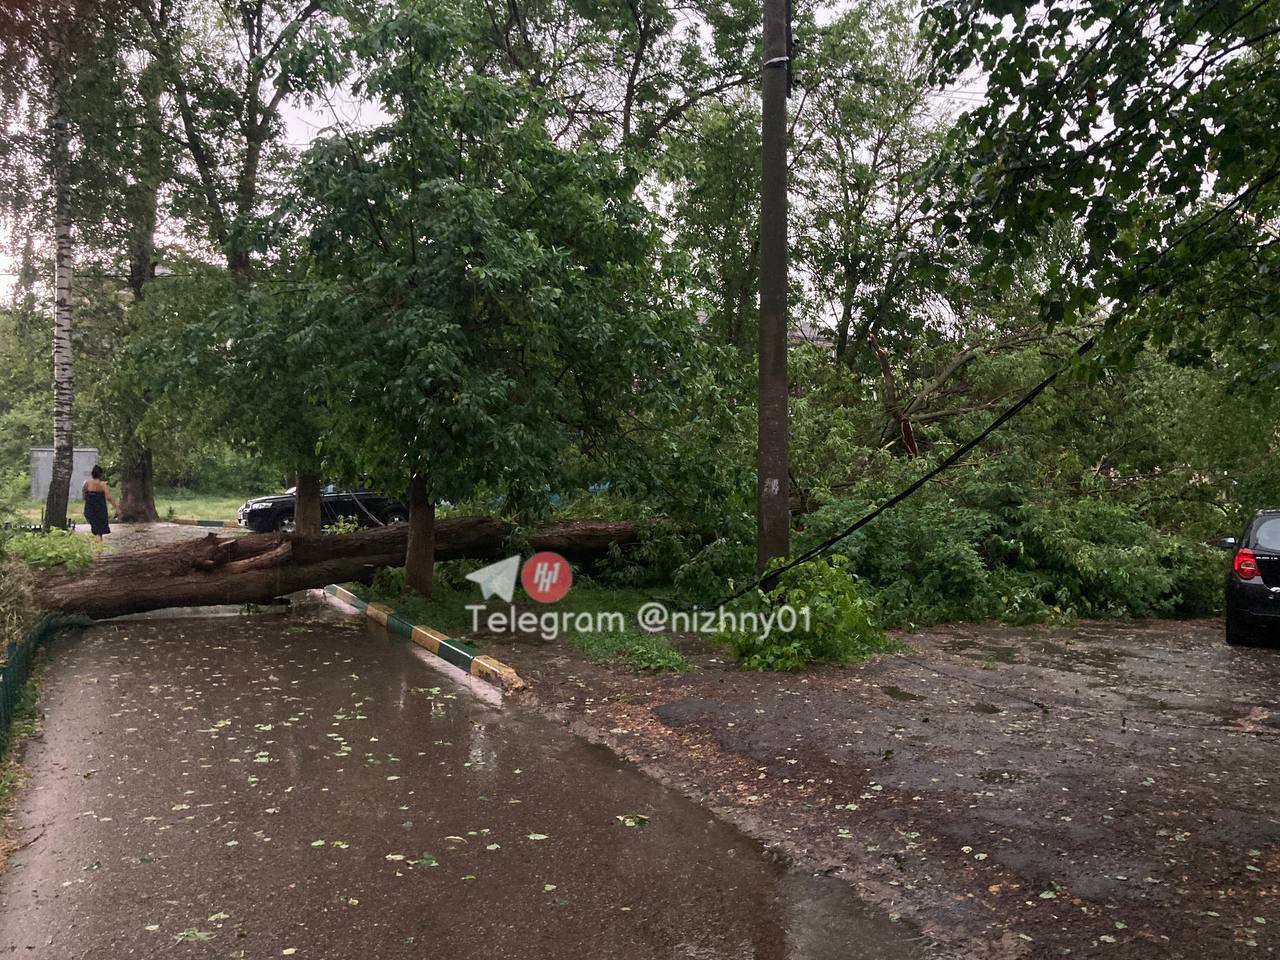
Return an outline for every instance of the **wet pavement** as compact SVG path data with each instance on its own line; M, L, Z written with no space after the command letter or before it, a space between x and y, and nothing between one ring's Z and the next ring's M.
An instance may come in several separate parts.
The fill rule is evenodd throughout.
M579 958L890 958L927 954L909 927L863 905L844 881L788 871L760 845L614 756L523 708L485 705L424 664L422 652L361 621L324 609L286 616L106 623L52 645L44 672L42 732L27 745L24 762L32 777L16 798L16 851L0 884L0 955L49 958L198 957L396 958L421 956Z
M505 643L491 650L529 680L548 711L612 747L759 838L776 843L797 863L848 878L868 900L917 924L930 936L969 957L1229 958L1280 954L1280 650L1227 647L1220 621L1209 621L1085 622L1064 626L952 625L902 637L910 652L792 675L747 674L706 653L695 658L698 670L681 675L639 676L589 663L565 645Z

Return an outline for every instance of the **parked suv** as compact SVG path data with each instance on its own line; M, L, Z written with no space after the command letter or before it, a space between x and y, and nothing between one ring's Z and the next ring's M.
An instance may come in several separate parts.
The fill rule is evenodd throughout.
M366 490L342 491L333 483L321 487L321 524L332 524L343 518L353 520L363 528L407 522L409 510L400 502ZM238 524L255 532L294 532L295 488L291 488L282 495L260 497L248 501L237 511Z
M1228 537L1219 541L1220 546L1234 551L1231 567L1226 579L1225 630L1228 644L1238 645L1280 638L1280 509L1271 508L1258 511L1250 521L1239 540Z

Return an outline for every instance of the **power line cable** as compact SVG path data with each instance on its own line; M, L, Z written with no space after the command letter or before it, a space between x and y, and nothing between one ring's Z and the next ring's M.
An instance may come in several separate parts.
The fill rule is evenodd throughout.
M775 583L782 574L822 555L832 547L869 523L881 514L901 503L933 479L955 464L996 430L1015 416L1051 385L1066 368L1065 364L1055 370L993 420L986 428L959 447L934 468L836 534L779 567L756 579L745 587L714 604L709 610L718 609L756 589L766 583ZM1088 353L1096 343L1091 336L1077 348L1075 355L1078 359Z

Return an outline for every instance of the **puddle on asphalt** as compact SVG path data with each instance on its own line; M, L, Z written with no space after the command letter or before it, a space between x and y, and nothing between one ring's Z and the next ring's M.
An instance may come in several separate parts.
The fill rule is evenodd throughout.
M522 955L574 960L620 955L632 960L886 960L924 955L917 933L862 902L847 882L788 871L752 840L618 758L531 711L489 707L421 664L415 647L368 623L328 610L306 616L109 622L51 647L44 688L45 733L26 754L31 779L17 806L20 850L0 883L0 952L54 951L57 956L87 955L109 942L116 954L154 955L157 945L196 932L249 955L396 960L432 953L469 957L518 936ZM86 870L84 850L101 869Z
M907 952L904 940L907 931L882 913L874 912L856 896L849 884L835 878L810 876L791 872L780 881L788 934L786 960L894 960L901 957L924 955Z

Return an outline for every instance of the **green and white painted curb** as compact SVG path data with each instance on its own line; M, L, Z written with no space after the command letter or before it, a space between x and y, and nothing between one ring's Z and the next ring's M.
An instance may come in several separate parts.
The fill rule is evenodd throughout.
M341 586L330 584L323 589L325 593L361 611L370 619L386 627L389 632L407 638L448 663L478 678L500 687L505 693L524 689L527 685L511 667L491 657L481 654L473 647L461 641L447 636L427 626L414 623L385 604L367 601Z

